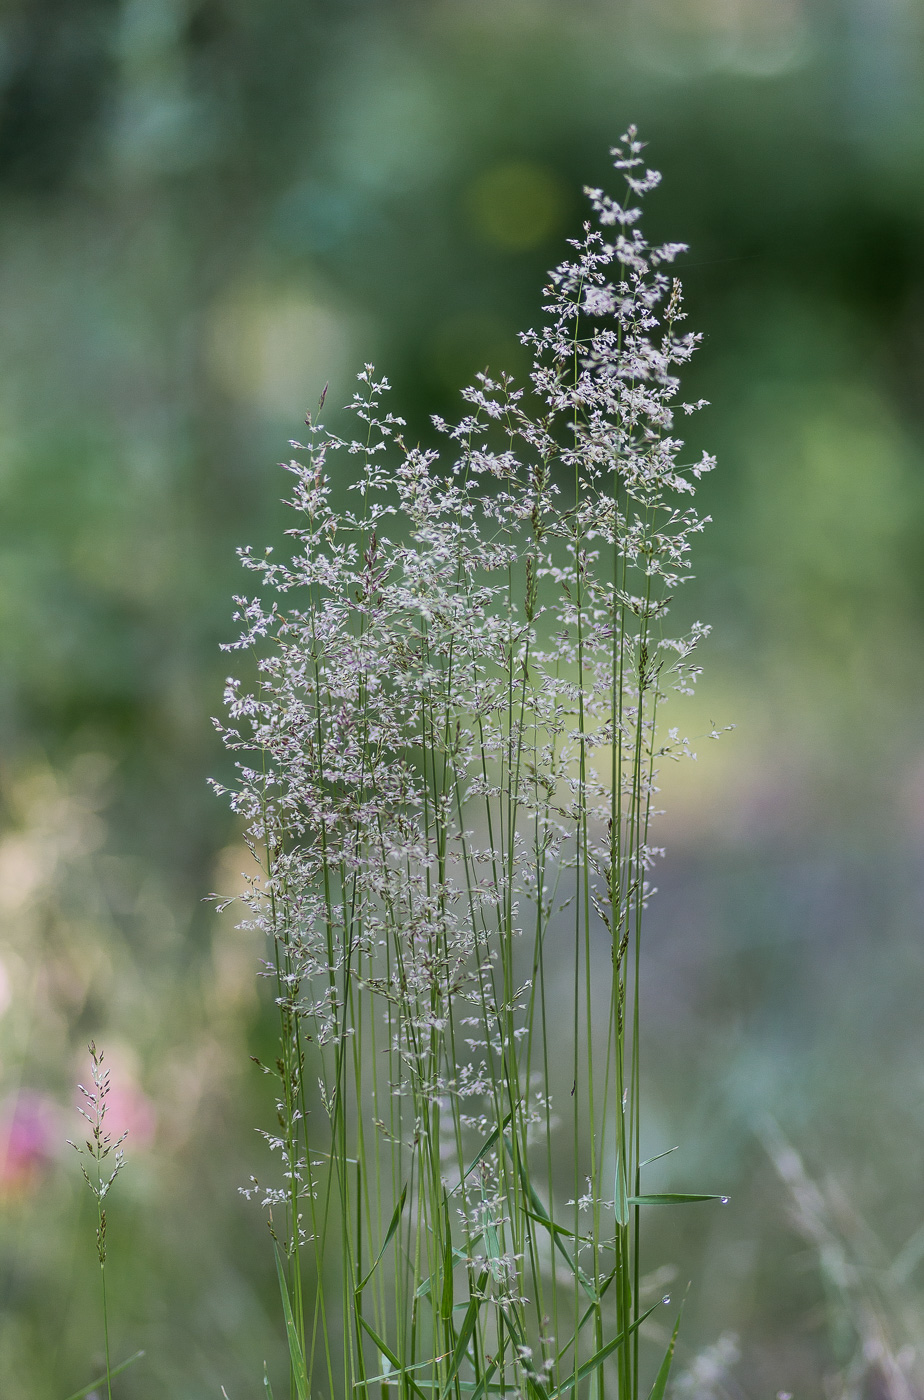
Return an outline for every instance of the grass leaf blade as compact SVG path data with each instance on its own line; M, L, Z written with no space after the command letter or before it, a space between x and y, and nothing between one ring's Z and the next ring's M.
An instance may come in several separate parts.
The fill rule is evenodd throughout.
M358 1295L365 1288L379 1264L398 1228L407 1198L408 1186L405 1184L392 1216L382 1245L370 1269L355 1290Z
M448 1396L464 1359L468 1344L474 1331L482 1301L477 1292L471 1297L450 1359L448 1376L443 1392L443 1400ZM478 1284L478 1293L483 1288L486 1280L485 1272Z
M682 1305L666 1352L647 1400L664 1400L665 1393L669 1377L683 1310Z
M715 1201L727 1202L728 1197L718 1193L654 1193L629 1197L627 1202L631 1205L666 1205Z
M453 1194L458 1191L467 1179L483 1159L494 1146L501 1134L508 1125L513 1114L512 1108L500 1124L496 1125L477 1154L463 1174L460 1180L449 1194Z
M553 1243L579 1281L592 1302L598 1301L596 1291L584 1271L571 1257L560 1238L562 1234L574 1236L568 1231L554 1222L531 1183L521 1158L517 1163L518 1173L521 1185L533 1208L533 1217L548 1230ZM514 1161L512 1146L505 1136L504 1141L510 1160ZM532 1213L526 1210L527 1216Z
M477 1383L472 1395L471 1400L481 1400L481 1398L490 1388L489 1383L491 1378L498 1366L498 1358L496 1355L489 1363L481 1379Z
M471 1248L481 1240L483 1232L478 1231L468 1239L468 1249L453 1248L452 1252L453 1262L453 1268L457 1267L459 1263L463 1262L470 1258ZM426 1296L431 1292L431 1279L429 1275L418 1287L414 1295L419 1298Z
M99 1387L105 1384L108 1376L104 1373L91 1382L82 1389L69 1396L67 1400L83 1400ZM108 1372L110 1378L122 1372L145 1355L145 1350L140 1350Z
M279 1283L286 1326L286 1331L290 1358L298 1396L298 1400L309 1400L309 1390L306 1365L300 1339L296 1328L281 1258L278 1246L274 1246Z
M630 1337L661 1304L658 1302L653 1305L634 1322L615 1338L601 1348L570 1377L551 1393L548 1400L554 1400L572 1390L591 1374Z
M406 1377L408 1384L419 1396L423 1394L416 1383L408 1373L416 1367L405 1367L395 1353L372 1327L362 1313L357 1310L356 1319L385 1358L395 1369L390 1375L398 1375ZM366 1388L373 1382L363 1380L355 1383L354 1389ZM424 1363L425 1366L434 1364L435 1359Z

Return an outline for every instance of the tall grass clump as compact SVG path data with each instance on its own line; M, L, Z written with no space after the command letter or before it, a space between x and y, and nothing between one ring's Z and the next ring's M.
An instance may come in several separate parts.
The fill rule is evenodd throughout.
M231 800L260 868L249 885L247 924L264 932L280 1030L276 1078L278 1185L250 1184L271 1215L294 1393L301 1400L397 1390L402 1397L637 1396L640 1384L639 1326L661 1300L645 1294L639 1228L644 1207L701 1198L645 1194L641 1148L640 969L658 763L689 752L678 731L661 723L671 692L691 690L704 625L676 637L665 630L670 600L689 573L690 540L704 525L690 498L711 456L686 465L674 418L701 405L678 402L678 375L700 339L684 330L680 283L666 271L684 245L650 246L639 226L639 201L658 183L632 127L612 154L627 186L623 202L589 189L595 219L549 279L541 328L521 336L534 358L528 386L479 374L457 424L434 419L444 449L416 447L385 403L388 382L365 367L351 407L362 428L346 441L311 419L292 473L292 559L241 551L257 591L236 600L242 633L229 650L253 657L252 680L228 680L222 739L239 756ZM674 1342L656 1371L653 1395L664 1395ZM354 503L336 507L333 487L347 479Z

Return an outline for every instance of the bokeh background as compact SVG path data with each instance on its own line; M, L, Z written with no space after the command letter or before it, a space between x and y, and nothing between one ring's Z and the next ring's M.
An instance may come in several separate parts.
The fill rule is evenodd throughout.
M282 1340L266 1224L236 1188L270 1169L255 1127L273 1125L265 1082L249 1060L271 1033L255 970L260 950L202 897L235 889L246 860L238 831L205 782L228 771L209 719L219 708L239 544L279 541L285 478L276 466L327 379L334 409L349 398L353 372L371 359L396 385L396 407L425 438L429 413L454 413L458 387L482 366L523 370L515 331L534 322L544 274L583 219L581 185L607 181L608 147L635 120L666 180L650 201L649 233L690 242L684 275L691 325L706 335L685 390L715 405L690 422L692 447L717 451L721 469L702 486L712 516L680 614L713 622L699 697L673 719L694 736L731 721L739 727L665 782L664 862L649 929L647 1052L653 1150L682 1145L663 1167L665 1186L728 1191L731 1204L657 1217L648 1262L690 1279L678 1395L914 1396L924 1225L924 732L924 9L919 0L23 0L2 0L0 19L0 1372L3 1400L59 1400L88 1381L102 1360L91 1203L66 1138L79 1135L75 1092L94 1036L113 1070L112 1121L131 1133L109 1215L113 1351L148 1353L118 1384L126 1400L258 1395L264 1358L279 1378Z

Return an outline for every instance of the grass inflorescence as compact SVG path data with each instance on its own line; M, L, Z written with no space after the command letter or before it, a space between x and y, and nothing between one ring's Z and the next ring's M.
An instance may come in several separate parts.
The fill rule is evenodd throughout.
M112 1400L112 1378L144 1355L140 1352L114 1368L111 1363L109 1324L109 1304L106 1279L107 1245L107 1215L105 1201L125 1163L123 1144L128 1136L127 1130L114 1139L106 1124L110 1087L110 1072L104 1065L104 1053L91 1041L88 1046L91 1063L91 1089L80 1083L78 1088L82 1101L77 1110L89 1127L89 1134L82 1145L70 1142L77 1152L90 1162L90 1167L82 1166L83 1175L94 1198L96 1209L96 1250L100 1272L100 1296L106 1373L68 1400L78 1400L105 1383L107 1400Z
M674 419L701 406L678 401L678 374L699 341L684 329L680 282L667 271L683 245L650 246L640 228L640 201L658 182L633 128L613 153L627 190L621 201L589 189L594 216L545 287L543 324L521 338L534 357L528 386L479 374L457 424L434 419L443 449L415 446L387 404L388 383L366 365L351 405L361 429L345 440L311 417L291 472L292 558L241 551L257 589L237 602L242 635L228 650L254 658L253 681L228 680L222 739L237 756L237 779L228 794L260 867L249 886L247 923L265 932L279 1025L276 1085L278 1185L248 1187L270 1212L293 1388L297 1398L397 1392L408 1400L477 1400L498 1394L553 1400L566 1395L636 1397L640 1386L639 1327L662 1300L646 1295L639 1235L645 1207L716 1198L646 1193L641 1155L640 969L659 763L689 754L688 742L661 721L672 691L689 692L699 671L694 651L708 627L674 637L666 628L671 598L689 575L690 540L704 527L692 494L711 457L684 464ZM331 481L334 458L351 477L352 505L337 509ZM664 1394L677 1330L652 1370L654 1400Z

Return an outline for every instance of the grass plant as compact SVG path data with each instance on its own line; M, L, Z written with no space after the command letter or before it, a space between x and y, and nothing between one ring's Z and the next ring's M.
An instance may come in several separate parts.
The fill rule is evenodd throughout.
M258 864L246 896L248 926L264 931L279 1026L278 1056L262 1068L275 1081L277 1184L248 1186L269 1212L290 1361L290 1390L297 1399L397 1393L405 1400L480 1400L490 1396L634 1398L649 1375L652 1400L665 1394L678 1327L659 1360L640 1352L640 1328L663 1300L646 1295L641 1228L646 1209L719 1198L648 1191L642 1152L641 967L659 764L691 755L687 740L663 723L665 704L694 685L702 624L677 637L666 629L671 599L688 576L690 541L705 525L691 498L712 457L686 462L674 420L702 405L678 401L678 373L699 342L683 328L681 285L668 271L683 245L650 246L640 228L640 202L659 182L632 127L613 153L624 197L588 190L594 216L544 289L544 322L521 338L534 357L528 385L484 373L466 390L459 422L433 421L443 448L417 446L385 402L389 384L366 365L351 405L360 431L343 439L309 415L306 443L293 444L291 558L241 551L256 591L235 601L242 634L228 649L253 666L251 681L229 680L220 731L238 766L229 796ZM346 472L352 503L338 504Z
M112 1379L141 1357L144 1353L140 1351L114 1368L111 1363L109 1327L109 1306L106 1278L107 1244L107 1215L104 1203L124 1164L123 1144L127 1136L125 1131L115 1141L106 1126L107 1102L110 1090L110 1072L104 1065L104 1053L91 1041L88 1046L91 1062L91 1087L78 1086L83 1101L77 1110L89 1126L89 1136L82 1145L71 1142L76 1151L90 1162L90 1168L82 1166L83 1174L94 1199L96 1210L96 1248L100 1271L100 1294L105 1362L105 1373L68 1399L80 1400L105 1383L107 1400L112 1400Z

